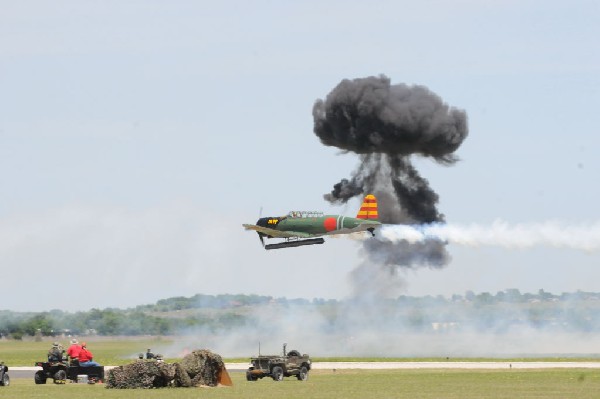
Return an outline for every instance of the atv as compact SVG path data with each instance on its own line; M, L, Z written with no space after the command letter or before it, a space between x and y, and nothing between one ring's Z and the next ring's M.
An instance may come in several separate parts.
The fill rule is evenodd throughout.
M78 382L78 375L86 375L88 383L102 382L104 379L104 366L94 366L82 367L76 362L70 365L65 361L60 362L36 362L35 365L43 368L37 371L34 376L34 380L36 384L46 384L48 378L52 378L55 384L64 384L68 378L72 382Z
M67 377L67 372L68 364L65 362L36 362L34 366L42 367L42 370L37 370L34 376L34 380L36 384L46 384L48 378L52 378L55 384L65 384Z
M270 377L275 381L282 381L283 377L296 376L297 380L304 381L308 379L308 373L311 368L311 361L308 354L301 354L296 349L286 353L286 344L283 344L283 356L277 355L260 356L251 358L251 365L246 373L246 377L247 381L254 381L266 377Z

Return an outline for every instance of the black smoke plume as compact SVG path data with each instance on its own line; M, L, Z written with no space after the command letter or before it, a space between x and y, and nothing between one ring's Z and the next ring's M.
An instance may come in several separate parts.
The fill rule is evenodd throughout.
M343 179L335 185L332 191L324 196L330 203L346 203L350 198L368 193L375 193L378 197L380 222L395 224L416 224L444 222L444 215L437 210L438 196L411 163L410 156L417 155L428 157L443 165L453 165L458 159L454 154L468 134L466 111L447 106L440 97L423 86L392 85L388 77L381 75L377 77L371 77L342 81L327 96L325 100L317 100L313 108L314 131L323 144L359 154L360 164L349 179ZM435 240L417 245L406 242L393 243L369 240L365 244L364 249L383 264L410 267L425 265L432 267L440 267L448 263L449 258L443 242Z

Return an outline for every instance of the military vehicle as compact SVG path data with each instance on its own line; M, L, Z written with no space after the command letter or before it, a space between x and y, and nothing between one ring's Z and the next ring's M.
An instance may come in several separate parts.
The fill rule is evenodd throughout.
M308 374L311 368L311 361L308 354L301 354L296 349L286 353L286 348L287 344L283 344L283 356L279 355L267 355L261 356L259 351L259 356L250 358L251 365L247 371L246 376L247 381L254 381L266 377L270 377L275 381L282 381L283 377L296 376L297 380L304 381L308 379Z
M6 386L10 385L10 379L8 373L8 366L5 365L4 362L0 362L0 386Z

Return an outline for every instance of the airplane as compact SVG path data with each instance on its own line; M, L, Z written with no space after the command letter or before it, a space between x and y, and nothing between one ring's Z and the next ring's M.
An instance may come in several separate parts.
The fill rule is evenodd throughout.
M374 230L382 224L378 220L377 200L373 194L367 194L364 199L360 209L355 218L338 215L325 215L321 212L291 211L286 216L276 217L264 217L259 219L255 225L247 224L241 225L247 230L253 230L257 232L262 245L267 250L308 245L323 244L324 240L322 236L331 235L348 234L358 232L369 231L374 237ZM265 245L264 238L284 238L283 242Z

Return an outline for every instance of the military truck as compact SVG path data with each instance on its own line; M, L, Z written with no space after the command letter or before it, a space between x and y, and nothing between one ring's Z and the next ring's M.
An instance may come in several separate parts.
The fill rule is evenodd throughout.
M308 354L301 354L296 350L292 350L286 353L286 348L287 344L283 343L283 355L267 355L261 356L259 350L259 356L250 358L251 365L247 371L246 376L247 381L254 381L266 377L270 377L275 381L282 381L284 377L296 376L297 380L304 381L308 379L308 374L311 368L311 361Z

